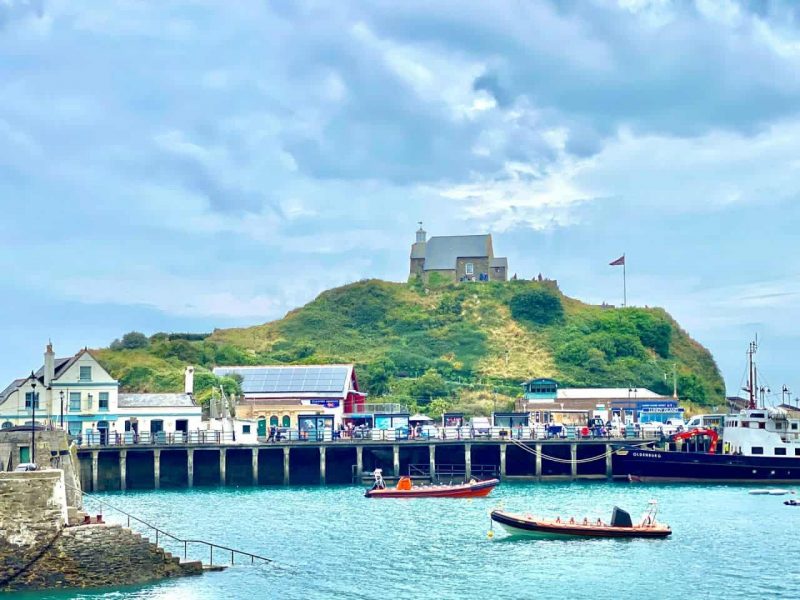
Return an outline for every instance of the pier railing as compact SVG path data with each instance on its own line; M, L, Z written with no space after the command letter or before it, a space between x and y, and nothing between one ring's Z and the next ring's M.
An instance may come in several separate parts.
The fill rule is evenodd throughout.
M202 540L190 539L184 539L167 532L125 511L81 490L77 490L82 496L90 501L121 514L126 520L126 527L131 530L132 521L145 528L149 536L154 534L154 542L157 546L167 540L183 547L183 559L188 560L190 546L202 546L208 550L209 559L208 566L214 566L214 552L219 556L225 556L230 555L230 565L234 565L236 556L243 557L245 561L249 559L250 563L254 565L257 560L266 563L272 563L271 559L255 554Z
M372 441L380 442L471 441L491 440L495 441L514 440L530 441L547 440L600 440L619 441L629 439L659 439L663 434L655 429L636 428L629 426L625 430L612 432L604 429L569 426L534 426L530 427L494 427L479 429L464 427L452 427L440 428L428 426L420 430L406 427L391 429L377 429L359 428L352 430L281 428L275 431L274 435L263 434L257 438L259 442L294 443L358 443ZM80 447L203 445L251 444L255 441L252 436L237 436L231 430L226 432L198 430L185 432L142 432L87 432L74 438Z

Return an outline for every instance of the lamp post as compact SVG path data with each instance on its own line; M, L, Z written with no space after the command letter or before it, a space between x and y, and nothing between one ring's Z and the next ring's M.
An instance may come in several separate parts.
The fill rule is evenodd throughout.
M31 425L31 463L35 464L35 420L36 398L36 379L32 370L31 375L32 382L31 386L32 390L31 395L31 408L32 412Z
M60 425L63 430L64 426L64 391L60 390L59 394L60 398Z

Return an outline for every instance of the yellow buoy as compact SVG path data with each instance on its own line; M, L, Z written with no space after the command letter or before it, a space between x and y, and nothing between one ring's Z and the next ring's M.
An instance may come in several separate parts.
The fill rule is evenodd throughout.
M494 535L494 532L491 530L489 530L487 535L488 539L492 539Z

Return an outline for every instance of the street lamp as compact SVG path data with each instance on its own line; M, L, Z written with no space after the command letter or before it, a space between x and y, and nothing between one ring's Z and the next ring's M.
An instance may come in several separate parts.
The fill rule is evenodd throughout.
M64 426L64 391L60 390L59 394L60 398L60 425L63 430Z
M31 403L32 416L31 421L31 457L30 459L31 463L35 464L35 426L36 390L36 379L32 370L31 375L32 382Z

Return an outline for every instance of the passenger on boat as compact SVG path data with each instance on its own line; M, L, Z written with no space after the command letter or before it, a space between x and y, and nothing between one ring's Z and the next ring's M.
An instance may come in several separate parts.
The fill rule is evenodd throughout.
M379 469L375 469L373 473L375 480L371 490L383 489L387 488L385 482L382 476L382 469L377 468Z

